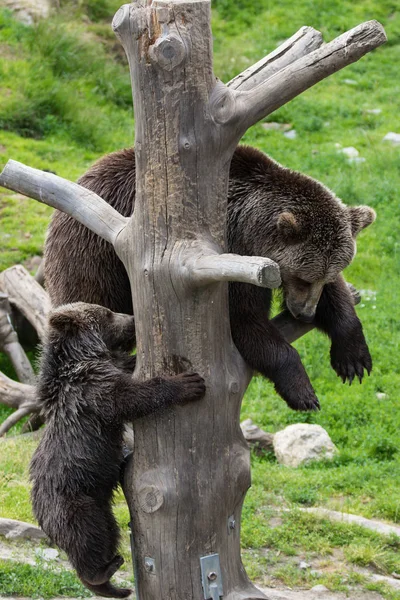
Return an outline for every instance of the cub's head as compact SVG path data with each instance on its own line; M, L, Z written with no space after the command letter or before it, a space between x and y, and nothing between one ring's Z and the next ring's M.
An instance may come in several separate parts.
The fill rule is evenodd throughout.
M99 305L78 302L70 304L63 305L51 311L48 322L47 341L58 341L67 343L71 346L78 346L83 344L95 350L105 346L110 350L120 350L129 352L133 347L135 337L134 316L117 313Z
M373 222L376 217L375 212L367 206L347 207L326 189L325 194L316 202L296 209L283 211L276 217L276 233L280 242L275 257L271 256L280 266L283 290L287 307L294 317L310 323L314 318L317 305L324 285L335 281L338 276L351 262L356 252L356 237L359 232Z

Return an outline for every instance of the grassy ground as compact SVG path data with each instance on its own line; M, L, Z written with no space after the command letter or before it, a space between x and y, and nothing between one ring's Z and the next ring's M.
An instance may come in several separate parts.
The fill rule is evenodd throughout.
M260 123L249 131L243 140L271 154L277 161L320 179L348 204L367 203L378 212L377 222L358 238L358 255L345 276L365 293L358 308L374 360L373 374L361 385L344 386L329 366L329 343L324 337L314 331L296 344L322 404L321 413L310 415L292 413L263 378L254 378L244 400L242 414L271 432L295 422L319 423L326 428L340 451L335 461L298 469L283 468L270 456L252 457L253 483L244 508L242 537L247 568L261 582L303 586L321 582L335 590L366 583L352 566L367 566L381 573L399 572L398 543L342 524L329 524L294 510L281 514L276 509L320 505L400 523L400 374L399 370L400 312L397 296L400 282L400 205L398 199L400 176L400 148L382 141L388 131L399 131L400 91L398 68L400 57L400 18L398 2L384 0L346 1L298 0L295 12L289 0L274 3L264 0L216 0L213 21L216 72L224 82L274 48L305 23L323 31L326 41L364 20L376 18L384 24L389 38L388 44L310 90L267 119L290 124L298 132L295 140L286 139L280 131L266 131ZM75 180L97 156L132 143L131 97L127 67L107 23L120 2L92 1L63 3L63 13L35 31L16 23L6 11L0 11L0 166L11 157L36 167L52 170L65 177ZM50 210L5 191L0 192L0 270L40 253ZM12 448L13 442L5 442L0 455L0 515L31 520L27 466L34 442ZM351 165L335 145L356 147L366 162ZM321 576L299 570L298 561L303 558L318 563ZM121 523L128 521L125 507L120 497L115 507ZM385 591L386 598L400 598L399 593ZM377 391L388 395L385 400L377 400ZM0 369L11 372L3 360ZM0 409L0 419L6 415L5 409Z

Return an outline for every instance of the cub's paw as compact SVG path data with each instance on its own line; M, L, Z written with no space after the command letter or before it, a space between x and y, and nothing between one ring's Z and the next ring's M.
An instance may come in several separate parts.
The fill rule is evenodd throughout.
M348 381L350 385L355 377L358 377L361 384L364 374L365 369L369 375L372 369L372 359L367 345L364 339L360 340L356 335L353 339L341 340L336 340L332 342L330 354L331 358L331 366L344 383Z
M200 399L204 396L206 389L205 382L203 378L197 373L190 372L186 372L176 376L172 378L174 382L178 384L180 389L179 396L179 401L183 403L187 401Z

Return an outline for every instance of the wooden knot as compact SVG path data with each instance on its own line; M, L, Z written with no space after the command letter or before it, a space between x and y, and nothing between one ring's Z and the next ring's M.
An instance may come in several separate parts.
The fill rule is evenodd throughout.
M213 90L210 97L210 112L215 122L222 125L228 123L236 114L236 102L235 97L231 90L228 89L222 82L218 81Z
M182 63L186 56L186 49L182 40L174 35L170 34L160 38L149 48L149 53L151 60L165 70L170 71Z
M138 495L139 505L142 510L147 513L151 513L155 512L160 509L164 502L164 495L158 487L154 485L145 484L140 487Z
M229 386L229 390L231 394L237 394L239 391L239 383L236 381L232 381Z

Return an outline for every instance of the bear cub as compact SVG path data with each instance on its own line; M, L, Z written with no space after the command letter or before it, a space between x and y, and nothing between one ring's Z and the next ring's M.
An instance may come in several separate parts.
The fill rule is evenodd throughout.
M113 587L109 580L124 561L118 553L119 530L112 512L113 493L119 484L120 467L123 457L123 426L125 421L133 420L169 406L201 398L205 392L204 380L196 373L187 373L165 378L157 377L142 383L133 380L131 376L133 362L128 354L132 349L134 337L134 317L115 313L104 307L80 302L59 307L50 313L46 340L42 352L37 391L46 425L42 439L31 461L32 497L33 511L41 527L53 542L65 551L84 585L97 595L108 597L127 597L132 590Z
M240 255L269 257L279 264L281 275L284 304L293 318L312 323L331 338L331 366L342 379L351 383L356 376L361 381L365 371L371 372L372 361L360 322L354 308L352 296L341 273L351 262L355 254L357 234L375 220L375 212L367 206L348 207L331 191L316 180L282 166L263 153L248 146L237 146L231 163L228 196L227 225L228 251ZM113 247L66 214L55 211L48 232L45 248L45 283L53 305L81 300L100 304L118 312L133 313L129 278ZM318 400L298 354L269 319L272 294L270 290L243 283L229 283L229 306L232 337L240 353L249 366L271 380L276 390L291 408L298 410L318 409ZM133 148L104 156L79 179L80 184L98 194L124 216L130 216L135 208L135 154Z

